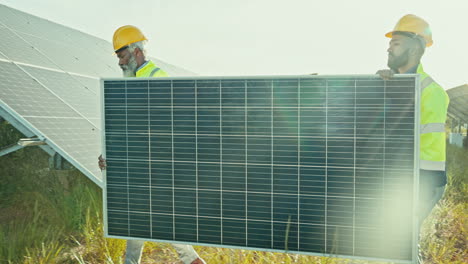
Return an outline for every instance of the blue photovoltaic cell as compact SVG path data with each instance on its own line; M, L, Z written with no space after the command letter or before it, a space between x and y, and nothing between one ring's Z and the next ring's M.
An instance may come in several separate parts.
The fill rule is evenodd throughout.
M141 238L151 240L168 240L222 246L362 257L407 261L412 259L413 245L412 210L415 150L415 92L416 76L407 76L385 81L373 76L337 76L325 77L302 76L296 77L207 78L189 79L104 79L105 152L108 164L106 184L108 236Z

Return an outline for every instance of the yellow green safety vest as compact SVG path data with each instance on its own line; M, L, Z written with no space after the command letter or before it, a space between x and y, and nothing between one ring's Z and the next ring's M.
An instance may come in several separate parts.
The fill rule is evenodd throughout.
M168 74L163 70L155 65L152 61L148 61L142 68L138 69L136 73L136 77L168 77Z
M425 73L421 64L418 65L417 72L420 76L421 84L421 103L420 126L420 169L439 171L445 171L446 151L446 146L445 125L449 101L449 97L445 90L438 84L426 73Z

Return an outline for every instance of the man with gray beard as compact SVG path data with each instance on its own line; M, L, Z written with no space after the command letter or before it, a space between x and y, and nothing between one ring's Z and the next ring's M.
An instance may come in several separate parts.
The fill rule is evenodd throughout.
M119 28L115 31L113 39L114 49L116 54L119 59L119 65L123 72L123 77L167 77L168 75L165 71L156 66L152 61L146 59L146 52L144 45L147 40L146 38L139 29L133 26L127 25Z
M146 59L146 52L144 46L147 39L137 27L128 25L119 28L114 32L113 41L114 50L119 60L119 65L123 72L123 77L167 77L168 74L151 61ZM184 264L203 264L205 263L198 255L191 245L172 244ZM144 241L136 240L128 240L127 243L126 256L124 264L139 264L141 259L142 249L143 251ZM99 166L101 170L106 169L106 163L102 156L99 156Z

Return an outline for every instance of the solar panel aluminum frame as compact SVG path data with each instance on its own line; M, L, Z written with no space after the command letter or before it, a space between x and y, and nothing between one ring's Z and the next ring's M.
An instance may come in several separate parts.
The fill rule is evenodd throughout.
M31 132L29 128L28 128L20 122L14 117L9 114L4 108L0 107L0 121L1 123L2 119L9 123L25 136L29 138L36 136L33 132ZM39 147L45 151L45 152L51 156L52 156L57 152L50 147L51 146L45 145L39 145Z
M338 254L333 254L310 252L290 250L284 250L250 247L234 246L222 244L218 244L198 243L181 241L158 239L143 239L146 241L183 244L226 248L255 250L271 252L297 254L325 257L335 257L351 259L375 261L389 261L397 263L418 263L418 248L419 234L418 213L419 181L419 170L420 120L420 76L417 74L397 74L392 78L415 77L414 126L414 156L413 178L412 231L412 260L389 259L374 257L366 257ZM252 80L269 79L273 78L278 79L284 78L289 79L338 78L349 77L375 77L375 75L358 74L354 75L321 75L317 76L305 75L289 75L267 76L213 76L181 77L167 77L157 78L162 81L166 80L170 81L175 80L237 80L242 80L247 79ZM105 112L104 81L143 81L156 80L153 78L101 78L101 96L102 116L101 120L102 128L102 149L103 157L106 158ZM104 189L103 193L104 227L104 237L131 240L142 240L142 238L112 235L109 235L108 228L107 193L107 175L105 169L103 172L103 183Z
M414 168L413 189L413 230L412 244L413 248L412 255L412 263L417 264L419 261L419 232L420 228L419 223L419 212L418 214L419 195L420 189L419 191L420 163L420 129L421 101L420 74L411 74L415 76L415 111L414 134ZM403 76L399 74L395 76Z
M38 137L38 139L44 142L74 166L82 172L90 179L102 189L104 186L102 181L97 178L87 169L79 163L74 160L67 152L61 149L59 145L46 137L48 136L43 135L40 130L39 130L29 122L20 115L18 114L5 103L0 99L0 107L11 116L19 122L32 133ZM47 153L51 154L50 152Z

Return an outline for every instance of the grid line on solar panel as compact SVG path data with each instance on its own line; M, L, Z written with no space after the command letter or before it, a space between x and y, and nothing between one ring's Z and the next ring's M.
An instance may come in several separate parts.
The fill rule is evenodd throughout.
M222 245L256 246L273 249L313 251L320 247L323 252L332 252L339 243L339 254L348 255L379 256L369 245L356 238L363 238L361 222L365 220L371 209L380 208L377 204L385 203L392 195L404 193L410 187L413 170L412 147L395 149L395 143L413 145L414 117L414 105L410 96L398 94L386 96L382 101L375 93L368 92L369 88L384 87L381 80L370 80L375 84L362 87L345 83L350 80L344 78L329 81L319 80L221 80L209 81L203 80L139 81L126 88L126 83L114 83L105 110L109 119L106 139L114 146L108 159L110 174L112 165L122 162L128 173L119 173L109 182L109 186L128 186L171 191L156 198L169 202L160 209L172 220L166 222L173 227L168 234L180 240L194 242L211 242L202 239L209 235L208 224L199 219L211 218L220 232L210 234ZM127 207L144 206L146 197L129 192L125 195L131 199ZM302 93L302 88L314 82L321 84L315 87L323 93ZM149 141L160 143L160 148L137 147L140 143L144 145ZM317 243L311 242L308 234L323 234ZM320 231L307 231L307 224L322 226ZM140 172L141 166L146 167L145 163L152 164L152 171ZM132 147L126 151L117 149L120 142ZM253 226L264 230L264 237L260 239ZM125 110L126 122L124 127L118 117ZM149 178L155 183L149 187L141 184ZM408 234L399 237L406 243L400 249L407 247ZM147 95L138 90L139 85L150 91ZM368 226L382 228L376 222L368 221ZM155 158L149 159L139 153L148 152ZM353 90L352 96L338 90ZM390 85L389 89L401 87L401 82L398 86ZM385 117L395 115L395 121ZM122 107L122 94L126 104ZM153 215L162 212L155 209ZM132 213L126 212L128 220ZM342 234L336 240L337 232ZM407 257L411 250L405 250ZM148 114L141 115L142 110Z
M52 38L65 34L67 29L69 31L70 29L58 24L49 21L41 18L36 17L20 11L1 5L0 4L0 8L3 16L0 18L0 22L1 22L6 26L11 29L26 33L35 34L46 36Z
M94 68L98 65L102 68L102 64L96 62L96 58L85 58L86 50L80 50L71 46L60 43L57 43L50 40L44 39L34 36L21 33L17 33L29 43L33 43L34 47L35 47L49 59L55 63L55 67L67 72L75 72L85 74L92 76L99 76ZM83 63L86 61L88 63Z
M77 163L82 165L86 171L94 173L91 175L100 175L96 168L92 153L99 153L98 135L99 131L96 130L76 112L67 105L54 94L36 81L23 71L19 66L9 62L0 62L0 74L2 81L0 84L0 97L2 102L12 109L33 126L39 130L42 135L46 135L47 139L56 144L63 150L77 159Z
M99 116L98 97L95 92L82 85L71 75L64 73L55 72L26 66L21 67L36 79L50 90L54 92L58 97L62 99L87 118L98 118Z
M42 66L50 68L56 68L53 62L52 62L35 48L15 34L10 30L6 28L0 28L0 36L2 40L0 43L0 51L6 57L11 60L36 65Z
M73 72L77 74L82 74L86 73L95 76L119 76L119 67L115 67L114 58L105 50L103 42L110 46L110 44L102 40L92 36L40 18L12 9L1 6L2 16L0 23L13 40L18 44L15 46L21 48L21 54L7 53L12 56L10 59L16 62L23 62L32 65L41 65L51 69L60 68L68 72ZM62 54L61 51L69 51ZM58 39L57 36L63 36Z
M72 111L57 98L48 90L46 88L35 81L16 65L12 63L4 62L0 62L0 66L2 79L0 93L2 100L17 112L22 115L27 115L32 113L36 116L72 117L76 117L79 115ZM46 106L43 101L48 101Z
M100 109L96 108L100 93L96 76L115 76L120 75L120 71L115 62L115 57L107 51L112 49L112 44L95 37L29 14L0 5L0 36L2 40L0 44L0 67L2 71L2 81L0 94L2 103L12 110L21 122L31 123L26 125L35 128L40 128L44 131L35 131L53 142L62 142L64 146L54 146L68 159L76 159L77 167L84 167L83 172L99 184L101 174L91 160L100 153L98 149L100 142L96 140L100 125ZM73 120L79 122L80 115L95 127L83 126L90 131L73 131L60 126ZM61 135L39 123L44 123L62 131ZM95 96L88 93L81 93L80 82ZM31 76L37 79L43 86L32 80ZM83 150L84 146L89 146L90 152ZM50 138L45 132L54 134ZM72 157L61 152L62 149ZM77 109L76 114L70 108ZM72 144L79 144L74 149ZM71 138L77 136L82 139ZM22 68L23 72L17 70Z
M82 105L87 102L76 101L74 97L69 97L70 92L78 89L70 89L69 85L73 85L76 83L68 81L68 83L66 78L70 78L70 76L66 74L55 73L48 71L46 73L48 77L56 78L54 79L59 82L59 83L65 81L70 91L64 92L63 87L52 82L47 78L40 78L40 74L45 72L37 68L29 67L31 68L26 68L26 66L18 66L19 70L20 69L35 82L39 84L43 90L45 90L53 96L55 100L59 101L62 105L63 108L67 108L68 112L73 112L91 124L94 124L85 115L89 115L89 118L96 119L98 118L98 110L92 108L96 108L96 105L90 104L83 107ZM91 101L95 101L93 96L88 96L88 98L84 98ZM44 98L43 94L39 96L33 100L36 100L40 98ZM76 107L81 107L81 112L75 108ZM32 73L38 74L38 77L35 77ZM43 107L51 108L49 105ZM28 116L28 114L24 114L23 116ZM46 86L43 81L47 82ZM48 102L52 99L48 99L47 102ZM96 128L98 126L92 125ZM51 116L55 116L54 114Z

